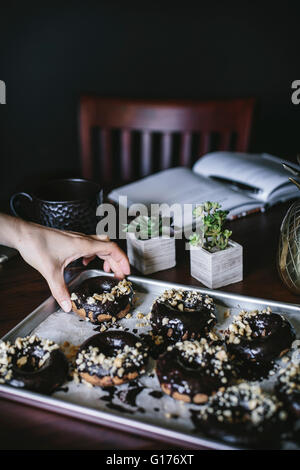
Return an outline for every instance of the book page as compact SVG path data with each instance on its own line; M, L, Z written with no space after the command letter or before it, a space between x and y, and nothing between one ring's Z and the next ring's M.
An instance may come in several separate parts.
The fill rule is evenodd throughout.
M283 186L287 186L293 191L293 186L288 180L289 175L281 163L286 161L267 154L252 154L229 152L214 152L204 156L197 161L193 167L193 171L204 176L211 177L217 177L226 184L226 180L235 182L245 184L245 188L237 188L252 197L266 202L271 194L279 188Z
M175 203L184 204L191 204L195 206L209 200L218 202L222 205L222 209L230 211L230 216L240 214L244 211L251 210L263 206L258 201L242 193L237 192L224 185L197 174L186 168L178 167L163 171L147 177L135 182L112 191L108 196L112 200L119 203L119 195L127 196L127 206L137 203L142 203L149 207L152 204L159 204L166 203L170 205ZM192 215L184 220L184 226L191 225L192 221Z

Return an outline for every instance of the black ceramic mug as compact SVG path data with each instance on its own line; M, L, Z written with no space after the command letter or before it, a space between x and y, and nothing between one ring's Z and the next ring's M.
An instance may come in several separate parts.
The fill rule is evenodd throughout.
M31 193L19 192L14 194L10 200L10 205L12 213L16 216L29 219L39 224L54 228L79 232L87 234L95 234L98 220L96 213L97 206L103 202L103 192L99 184L95 182L83 179L74 178L50 180Z

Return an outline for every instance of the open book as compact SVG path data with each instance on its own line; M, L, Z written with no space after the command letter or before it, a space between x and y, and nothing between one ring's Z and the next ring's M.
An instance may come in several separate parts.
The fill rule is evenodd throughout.
M282 163L287 163L300 171L300 167L296 165L268 154L249 154L218 151L207 154L198 160L191 169L180 167L168 169L146 177L136 182L121 187L109 193L109 198L115 202L119 202L119 196L127 196L127 207L135 203L142 203L149 206L153 203L161 204L166 203L170 205L176 203L197 205L208 200L218 202L222 205L222 209L229 211L228 219L240 217L259 210L263 211L268 207L277 203L300 196L299 190L288 179L289 174L282 168ZM191 222L185 220L185 224Z

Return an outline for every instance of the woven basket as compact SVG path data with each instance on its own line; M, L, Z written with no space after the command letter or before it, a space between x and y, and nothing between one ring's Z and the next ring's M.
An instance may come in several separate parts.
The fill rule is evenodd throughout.
M280 276L283 281L290 290L297 294L300 294L300 201L295 201L289 209L282 222L280 232L279 248L277 258L277 265Z

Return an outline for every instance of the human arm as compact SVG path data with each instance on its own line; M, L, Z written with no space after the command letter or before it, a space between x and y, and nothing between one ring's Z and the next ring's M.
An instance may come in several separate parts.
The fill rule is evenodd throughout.
M83 258L83 263L86 264L92 259L97 256L104 261L104 269L106 272L113 271L116 277L122 278L126 275L130 274L130 267L127 256L116 243L110 241L108 238L95 235L90 236L78 233L58 230L46 227L4 214L0 214L0 243L18 250L25 261L40 272L46 280L53 295L62 308L67 312L71 310L71 303L69 293L64 281L64 270L67 265L78 258Z

